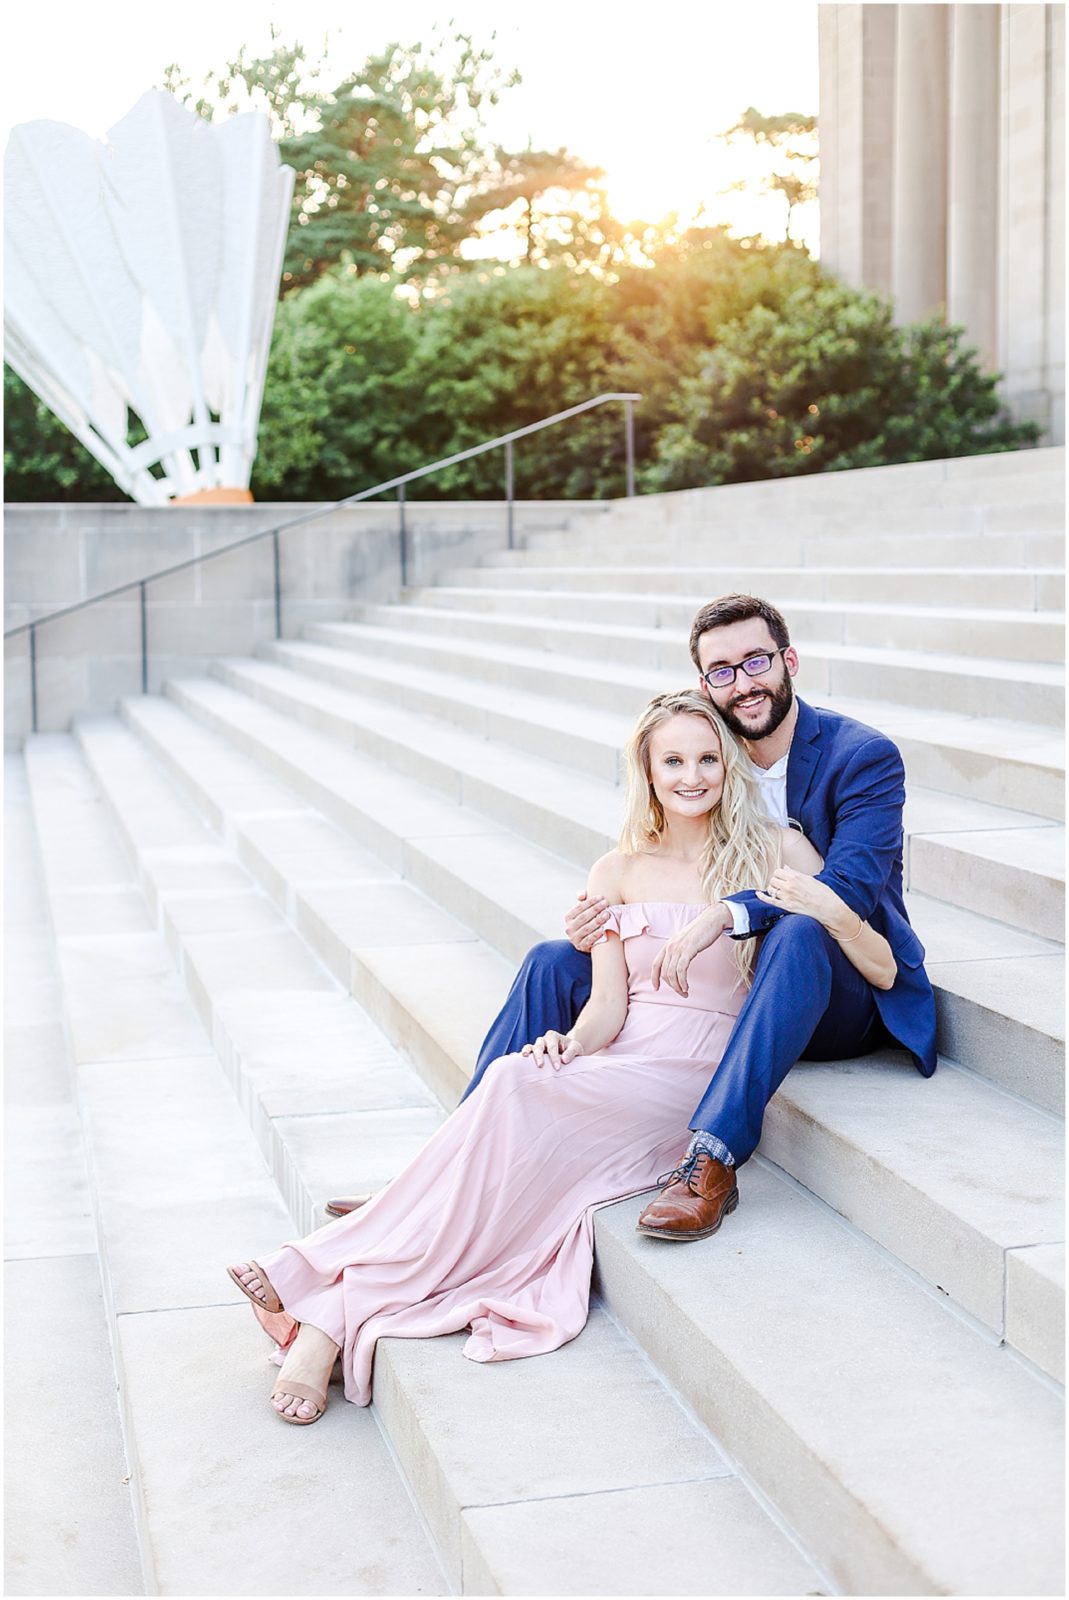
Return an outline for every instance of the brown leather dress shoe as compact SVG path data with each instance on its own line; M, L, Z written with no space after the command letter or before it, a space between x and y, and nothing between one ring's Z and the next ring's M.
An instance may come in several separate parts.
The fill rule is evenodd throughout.
M327 1201L324 1208L327 1213L335 1217L341 1217L349 1215L369 1202L374 1196L370 1193L345 1197L333 1198Z
M684 1157L675 1170L660 1181L663 1192L640 1213L636 1231L649 1236L674 1240L687 1240L708 1237L719 1229L724 1218L737 1208L739 1200L735 1169L713 1158L704 1150Z

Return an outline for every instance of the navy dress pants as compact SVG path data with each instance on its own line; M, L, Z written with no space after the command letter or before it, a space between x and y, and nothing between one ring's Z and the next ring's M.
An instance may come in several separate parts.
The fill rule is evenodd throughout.
M753 981L720 1063L690 1123L691 1130L707 1130L728 1145L737 1165L744 1164L758 1144L765 1106L798 1058L822 1061L845 1059L872 1051L888 1041L879 1019L872 988L850 963L837 943L814 919L799 915L784 915L761 939ZM591 962L564 940L539 943L526 956L514 984L480 1051L476 1071L464 1095L470 1094L493 1059L520 1049L550 1028L567 1032L591 993Z

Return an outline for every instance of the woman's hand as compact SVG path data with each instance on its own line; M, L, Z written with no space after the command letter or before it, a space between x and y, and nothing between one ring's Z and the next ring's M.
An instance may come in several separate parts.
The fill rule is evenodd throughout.
M652 963L651 978L653 989L657 990L662 982L684 997L688 995L687 975L690 963L697 954L711 946L732 923L731 913L722 903L704 912L665 942Z
M783 865L773 873L765 890L757 890L757 897L763 902L788 912L807 915L815 919L835 937L844 937L856 932L859 919L834 890L814 877Z
M578 896L577 904L568 911L565 918L565 935L575 949L583 953L588 953L601 934L604 925L608 919L607 900L600 896L590 897L585 891Z
M553 1069L557 1070L583 1053L583 1047L578 1040L555 1030L549 1030L532 1044L525 1045L520 1054L533 1056L536 1066L542 1068L548 1058Z

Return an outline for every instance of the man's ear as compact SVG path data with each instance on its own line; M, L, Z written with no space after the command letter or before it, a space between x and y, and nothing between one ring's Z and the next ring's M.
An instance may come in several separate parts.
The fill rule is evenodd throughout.
M788 646L784 652L784 659L789 675L793 678L797 673L800 665L798 656L793 646Z
M703 676L699 675L698 692L711 700L711 696L708 684L706 680Z

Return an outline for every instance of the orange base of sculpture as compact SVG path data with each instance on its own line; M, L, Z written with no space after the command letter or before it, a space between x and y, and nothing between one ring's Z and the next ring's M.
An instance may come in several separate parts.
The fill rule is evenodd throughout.
M173 498L169 504L176 505L203 504L229 504L250 503L254 500L251 491L245 488L223 487L216 487L202 489L193 493Z

